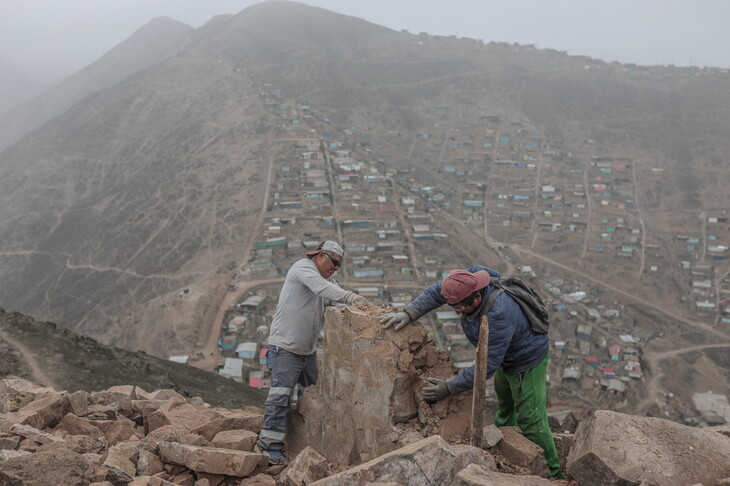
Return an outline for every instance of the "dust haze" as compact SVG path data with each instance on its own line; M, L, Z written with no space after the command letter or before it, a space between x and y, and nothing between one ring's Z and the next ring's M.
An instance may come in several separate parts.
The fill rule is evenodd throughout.
M723 23L730 15L730 3L720 0L689 2L681 0L661 0L604 2L596 0L564 0L557 2L531 0L515 3L492 0L457 0L453 2L405 0L396 3L385 0L306 0L306 4L361 18L397 30L406 29L413 33L424 32L434 35L450 35L493 41L535 45L542 48L552 48L603 60L646 65L661 65L730 67L730 33ZM219 0L215 2L201 2L193 0L112 0L101 2L93 0L72 0L64 2L45 0L29 0L21 2L0 1L0 68L9 69L32 82L44 82L61 79L88 65L155 17L166 16L196 28L204 24L216 15L235 14L258 2L249 0Z

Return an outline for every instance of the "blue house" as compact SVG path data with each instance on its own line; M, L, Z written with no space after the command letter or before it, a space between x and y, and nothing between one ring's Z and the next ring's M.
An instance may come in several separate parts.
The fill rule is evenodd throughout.
M221 336L218 342L218 346L220 350L226 352L233 351L236 347L238 343L238 336L234 334L225 334Z

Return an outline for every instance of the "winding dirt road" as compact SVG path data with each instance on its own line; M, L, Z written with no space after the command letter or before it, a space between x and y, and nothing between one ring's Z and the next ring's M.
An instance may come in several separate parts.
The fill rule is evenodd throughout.
M652 373L650 377L645 382L647 394L636 406L636 412L645 412L652 403L662 404L664 398L658 394L657 386L658 382L664 375L659 371L661 362L689 352L717 348L730 348L730 343L723 344L709 344L692 346L658 353L645 353L644 357L648 363Z
M60 388L46 375L30 350L24 345L12 337L7 333L0 329L0 339L6 342L8 345L17 350L18 354L24 359L30 369L31 373L32 381L43 386L51 387L57 390Z
M642 306L650 308L670 320L679 322L687 325L695 329L713 334L718 337L728 341L728 335L716 328L703 322L693 320L671 313L662 307L602 281L588 274L575 269L525 248L517 244L511 244L510 248L518 254L524 254L543 261L553 266L558 267L564 270L612 291Z

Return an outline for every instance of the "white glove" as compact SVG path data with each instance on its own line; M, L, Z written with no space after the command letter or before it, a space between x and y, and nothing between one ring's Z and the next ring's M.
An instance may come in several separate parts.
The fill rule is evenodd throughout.
M346 302L348 305L352 305L358 303L369 302L364 297L354 293L352 293L347 297Z
M403 312L391 312L383 315L380 320L380 324L384 324L384 329L387 329L394 324L397 323L394 329L396 331L400 330L409 323L411 322L411 317L407 313Z

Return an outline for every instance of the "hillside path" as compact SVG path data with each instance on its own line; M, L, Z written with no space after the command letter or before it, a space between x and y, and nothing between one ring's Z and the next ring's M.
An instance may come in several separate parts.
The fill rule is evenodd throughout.
M588 274L575 269L515 244L511 244L511 248L517 253L523 253L544 261L552 265L579 276L612 291L621 295L626 298L643 306L648 307L660 314L665 316L669 319L680 322L687 325L692 328L710 333L727 341L728 336L720 330L702 322L689 319L682 316L671 313L661 306L645 300L635 295L599 280Z
M213 320L206 325L207 337L203 350L204 356L202 359L191 361L190 364L196 367L209 371L213 371L215 367L223 358L218 347L218 342L220 335L220 327L223 323L225 311L230 308L244 295L252 288L262 285L284 281L283 277L271 278L241 282L234 291L229 291L223 299L218 307Z
M33 353L23 344L16 340L0 328L0 338L17 351L27 364L31 371L31 377L33 382L45 386L51 387L57 390L58 386L44 373L41 367L35 358Z
M222 358L217 344L220 336L220 331L226 310L236 303L249 289L262 284L283 281L283 277L241 282L233 292L226 289L219 294L214 307L215 311L211 312L208 318L204 320L201 330L201 336L207 336L202 352L204 356L201 360L191 361L192 365L212 372ZM238 271L239 272L246 268L263 223L268 203L276 151L272 151L269 155L266 167L267 176L264 185L264 194L262 200L262 205L251 227L253 229L241 253L241 259L242 263Z
M723 344L710 344L698 345L656 353L645 353L645 358L648 362L651 375L646 381L646 385L647 395L636 405L636 412L645 412L648 407L653 403L662 404L663 398L658 394L657 385L658 381L665 375L660 372L659 363L665 360L693 351L702 351L706 349L721 348L730 348L730 342Z

